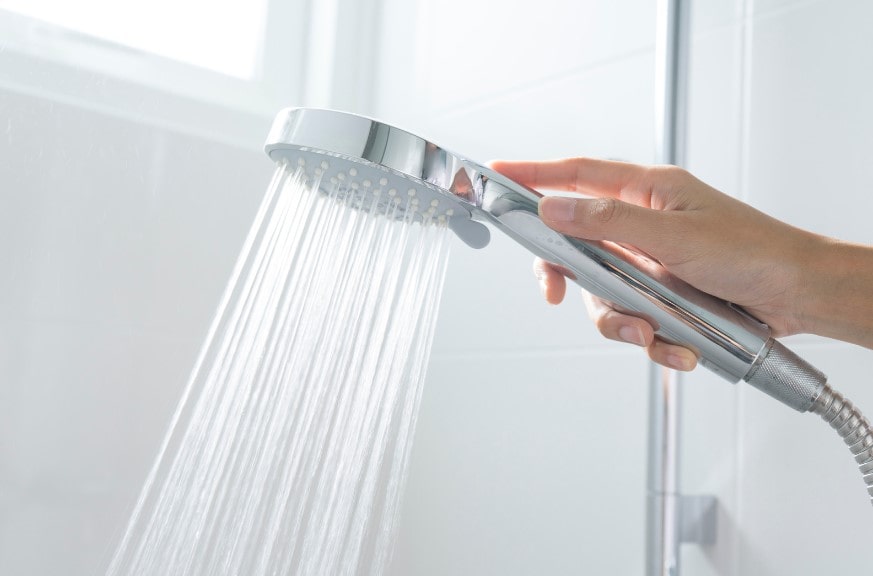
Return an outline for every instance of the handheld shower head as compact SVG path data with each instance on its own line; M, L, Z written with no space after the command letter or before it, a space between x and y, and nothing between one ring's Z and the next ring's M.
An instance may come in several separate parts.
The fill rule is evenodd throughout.
M671 275L658 264L621 250L609 243L580 240L557 233L542 222L538 215L539 194L488 168L396 127L354 114L321 109L289 108L278 113L264 147L271 159L305 167L307 175L341 188L341 194L356 194L367 208L375 201L383 214L391 203L412 211L415 219L442 219L467 244L477 249L486 246L490 237L485 221L515 239L533 253L564 268L568 276L585 289L616 304L625 311L644 318L654 326L659 338L694 349L702 365L734 383L743 379L799 411L809 411L825 386L825 376L771 338L768 327L737 307L701 292Z
M378 213L387 214L392 203L398 207L393 213L406 215L416 221L443 220L465 243L474 248L483 248L491 240L488 228L471 218L481 201L483 177L476 168L487 170L406 131L353 114L321 109L290 108L281 111L274 122L265 146L265 152L275 161L283 160L304 168L308 177L318 177L326 190L328 186L339 186L340 198L352 194L358 197L361 206L367 209L376 201Z
M353 205L387 214L399 214L418 222L444 221L466 244L478 249L486 246L491 236L483 221L506 233L533 253L562 267L567 276L590 292L608 300L624 312L647 319L661 339L690 348L698 355L700 364L734 383L743 380L800 412L815 411L837 431L853 453L873 502L873 427L847 399L830 389L826 376L771 337L770 328L737 306L702 292L669 274L661 265L606 242L585 241L560 234L544 224L537 213L541 195L484 166L395 127L360 116L328 110L289 108L278 113L264 148L272 160L304 168L310 183L320 182L324 192L356 200Z

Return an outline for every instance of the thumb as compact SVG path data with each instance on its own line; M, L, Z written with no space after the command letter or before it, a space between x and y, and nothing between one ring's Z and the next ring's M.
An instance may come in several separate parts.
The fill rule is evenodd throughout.
M611 197L589 199L552 196L543 198L539 204L539 213L545 224L559 232L578 238L592 240L604 240L630 244L653 255L659 247L663 248L673 235L669 233L671 213L622 202Z

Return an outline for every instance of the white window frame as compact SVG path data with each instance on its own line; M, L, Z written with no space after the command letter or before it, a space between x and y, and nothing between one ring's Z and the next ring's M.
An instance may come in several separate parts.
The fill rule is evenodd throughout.
M257 76L254 80L241 79L186 63L130 48L9 11L0 10L0 36L3 48L0 52L0 88L53 99L115 115L165 126L246 147L262 142L270 119L282 107L300 104L305 95L304 85L310 63L307 49L312 32L309 27L311 4L318 4L319 0L268 0L262 55Z

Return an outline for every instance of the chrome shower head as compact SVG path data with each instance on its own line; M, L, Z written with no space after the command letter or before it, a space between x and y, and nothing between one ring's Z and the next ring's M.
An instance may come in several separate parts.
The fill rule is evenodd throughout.
M768 327L737 307L702 292L672 276L658 264L637 257L607 242L585 241L560 234L544 224L537 213L540 194L509 179L499 173L398 128L357 115L328 110L293 108L279 112L264 147L271 159L305 167L308 175L361 198L361 205L369 207L376 201L384 213L392 203L414 212L416 220L441 219L469 246L484 248L491 236L482 221L498 228L537 255L564 268L568 277L590 292L615 303L623 311L644 318L655 327L658 337L694 350L701 364L732 382L744 380L799 411L808 411L823 390L825 376L771 338Z
M309 178L319 178L323 188L340 187L340 196L355 195L363 207L370 208L372 202L378 203L377 211L386 214L392 205L400 209L391 211L421 222L427 220L444 221L465 243L474 248L483 248L491 240L488 228L472 218L481 205L485 181L497 174L486 167L475 164L426 140L395 127L353 114L321 109L289 108L280 112L271 129L265 147L267 154L275 161L285 160L293 166L302 166Z
M585 241L557 233L543 223L538 214L540 194L474 162L409 133L371 119L340 112L311 109L285 109L277 116L265 147L271 159L304 168L313 183L322 182L324 192L361 200L355 206L374 208L385 214L399 213L424 223L443 220L467 244L478 249L487 245L490 235L482 221L496 227L542 258L561 266L567 276L590 292L614 303L619 310L647 319L661 339L691 348L698 355L700 364L732 382L743 380L798 411L816 411L840 432L855 457L873 500L873 428L851 403L828 386L826 376L771 337L770 328L736 306L702 292L672 276L657 263L642 259L608 242Z

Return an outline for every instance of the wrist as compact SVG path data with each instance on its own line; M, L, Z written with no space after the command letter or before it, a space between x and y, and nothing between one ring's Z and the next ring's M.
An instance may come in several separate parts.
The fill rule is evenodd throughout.
M798 317L802 331L858 344L873 349L873 247L849 243L822 237L815 237L799 279L801 296L798 300Z

